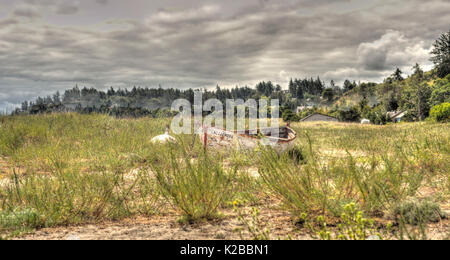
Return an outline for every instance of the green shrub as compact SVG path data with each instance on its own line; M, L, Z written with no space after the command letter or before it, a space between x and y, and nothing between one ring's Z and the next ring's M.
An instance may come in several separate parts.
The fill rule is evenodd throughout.
M297 122L301 120L301 118L293 112L292 111L292 110L288 108L284 108L282 111L282 117L284 122Z
M415 196L424 178L423 172L417 170L415 166L409 164L410 162L401 153L397 153L393 156L384 155L379 158L375 157L371 158L368 164L362 165L357 165L356 159L350 156L347 165L350 176L349 180L354 183L362 201L362 207L367 213L380 214L388 210L395 206L399 201L403 201L410 196ZM381 165L384 167L379 167Z
M351 107L348 109L343 109L339 110L338 115L339 120L346 122L355 122L361 119L361 115L357 107Z
M35 209L29 208L16 208L11 211L0 211L0 230L13 230L26 231L41 227L44 225L44 219Z
M450 103L442 103L442 104L435 106L431 109L430 114L431 118L438 122L449 122L450 120Z
M344 213L342 213L340 221L342 222L338 225L338 229L333 232L329 230L327 225L323 217L319 217L318 220L321 226L321 230L318 232L318 236L323 240L365 240L369 239L376 240L382 240L383 238L381 234L374 229L374 224L373 220L367 219L363 217L363 212L358 210L355 203L351 203L344 206Z
M260 211L256 208L252 208L250 213L251 219L247 219L246 216L248 213L238 207L239 206L237 200L233 203L234 205L234 210L238 215L238 219L241 224L244 228L236 229L235 231L239 232L240 238L245 241L244 232L243 233L245 227L251 236L253 240L258 241L267 240L271 240L271 232L266 221L263 220L260 215Z
M421 201L413 200L408 200L397 206L394 210L394 214L395 218L399 221L403 221L407 224L413 225L417 225L429 223L435 223L447 217L445 213L441 211L439 204L432 202L428 200Z
M437 79L434 83L432 89L433 90L430 99L430 104L431 106L435 106L446 102L450 102L450 74L443 79Z
M152 165L154 171L157 175L157 179L163 195L171 202L174 207L182 211L187 221L192 222L204 219L213 219L218 217L218 208L225 203L226 198L230 198L233 185L232 181L236 173L236 168L228 171L224 169L221 158L211 157L205 153L200 154L198 158L194 160L188 159L180 159L171 152L165 156L165 161L160 160L161 164L156 163Z
M300 147L296 146L295 147L287 151L288 154L290 158L292 158L294 162L299 163L303 162L305 160L305 156L303 151Z
M335 216L341 213L339 207L344 194L340 192L346 190L331 184L328 180L336 174L335 169L331 169L318 164L318 159L308 155L309 160L299 166L288 153L280 156L274 151L269 149L261 152L259 163L259 173L262 179L267 186L273 193L281 198L284 204L294 217L303 215L305 213L311 216L323 214L330 216ZM337 183L343 183L340 178L345 176L335 178Z
M137 200L132 196L145 196L145 201L151 202L150 195L137 191L137 193L132 193L133 187L141 187L147 189L148 185L143 187L138 185L139 179L127 181L122 174L116 173L97 173L83 174L77 171L68 171L56 172L49 176L41 174L34 174L20 178L16 176L7 186L0 189L0 204L3 212L15 212L18 208L31 209L44 219L42 226L48 227L51 226L66 225L84 223L92 221L111 220L118 220L129 216L137 212L146 205L139 207L134 203L129 202ZM19 222L9 221L8 227L12 228L16 223L18 228L22 227ZM23 220L22 217L17 220Z

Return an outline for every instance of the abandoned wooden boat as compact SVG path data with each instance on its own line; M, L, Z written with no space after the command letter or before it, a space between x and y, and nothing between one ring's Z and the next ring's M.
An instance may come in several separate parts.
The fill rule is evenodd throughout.
M202 126L198 133L205 147L222 148L228 149L230 148L234 148L242 150L252 150L260 146L270 146L278 152L283 152L293 147L297 136L297 134L294 130L287 126L281 127L278 128L278 133L276 133L277 128L271 128L259 129L256 131L251 131L247 130L245 133L236 131L230 131L214 127L208 127Z

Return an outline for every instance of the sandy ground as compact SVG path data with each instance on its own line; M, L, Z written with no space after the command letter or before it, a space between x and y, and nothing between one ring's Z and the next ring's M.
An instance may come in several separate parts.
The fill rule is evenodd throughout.
M32 234L28 234L14 238L18 240L228 240L253 239L244 226L238 219L237 213L230 209L222 211L224 217L220 220L195 224L179 224L180 215L173 212L165 215L146 218L142 217L128 219L118 222L108 222L65 227L49 228L38 230ZM307 240L312 239L307 230L295 226L289 213L279 208L279 202L275 201L266 201L265 206L257 206L261 213L260 218L267 226L270 230L271 235L271 239L282 239ZM445 220L439 223L430 225L428 232L429 239L446 239L450 233L450 220ZM8 168L6 161L0 159L0 184L8 180L4 178L7 174L6 169ZM450 204L445 203L440 206L446 213L450 215ZM429 190L421 190L422 196L429 196L433 195L433 191ZM250 168L249 173L257 178L258 175L257 168ZM244 211L249 212L249 208L244 209ZM237 231L240 229L244 230L241 232ZM246 218L250 219L250 215Z
M9 171L10 167L5 158L0 157L0 186L4 186L8 184L9 183L9 179L8 178L10 175Z
M14 239L21 240L238 240L242 239L247 240L252 240L253 238L239 220L236 213L232 210L227 210L222 214L226 215L221 220L194 224L180 224L178 215L172 214L164 216L156 216L149 218L142 218L142 217L116 222L110 222L98 224L64 227L41 229L32 234L23 235ZM283 240L287 239L300 240L309 240L313 239L306 229L302 229L295 226L292 221L289 213L281 210L270 208L263 208L261 211L260 219L264 221L270 230L272 240ZM437 223L429 225L427 234L429 239L434 240L448 239L450 231L450 220L447 219ZM450 211L444 210L449 214ZM393 237L389 239L397 239ZM242 232L238 231L241 228Z
M157 216L150 218L143 218L129 219L124 221L90 225L43 229L31 234L16 238L19 240L229 240L252 239L249 233L245 230L241 233L235 229L245 228L238 220L237 215L231 210L227 210L223 219L217 221L194 224L179 224L179 216L173 215L161 216ZM292 239L299 239L303 240L312 238L308 234L299 230L293 225L289 214L270 209L265 209L261 211L261 217L266 223L270 223L271 239L287 239L291 236Z

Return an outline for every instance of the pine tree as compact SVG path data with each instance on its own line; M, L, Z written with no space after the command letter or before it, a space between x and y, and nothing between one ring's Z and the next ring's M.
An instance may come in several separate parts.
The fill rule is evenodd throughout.
M24 101L21 106L22 111L26 112L27 110L28 112L29 105L28 101Z
M344 86L344 92L347 92L353 89L354 87L354 85L347 79L346 81L345 79Z
M403 72L397 67L393 75L392 76L395 81L402 81L404 80L403 75L402 77Z
M413 72L413 76L418 78L419 79L423 79L424 77L424 71L423 71L418 63L416 63L416 64L413 68L414 74Z
M438 77L443 78L450 74L450 30L449 32L442 34L435 42L433 46L434 47L431 53L433 55L430 60L434 63L437 71Z

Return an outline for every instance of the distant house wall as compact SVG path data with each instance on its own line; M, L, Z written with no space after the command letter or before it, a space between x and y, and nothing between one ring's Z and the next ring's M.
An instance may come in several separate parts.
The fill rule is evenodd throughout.
M298 114L302 112L307 109L311 109L315 107L312 106L298 106L296 111L297 113Z
M338 122L340 121L336 118L320 114L314 114L301 120L303 122L312 122L323 121L334 122Z
M387 114L388 118L390 118L393 122L398 123L402 121L404 116L407 114L407 111L402 111L398 112L394 111L392 112L388 112Z
M394 117L393 120L394 122L398 123L402 121L404 116L406 115L406 112L403 112L399 114Z

